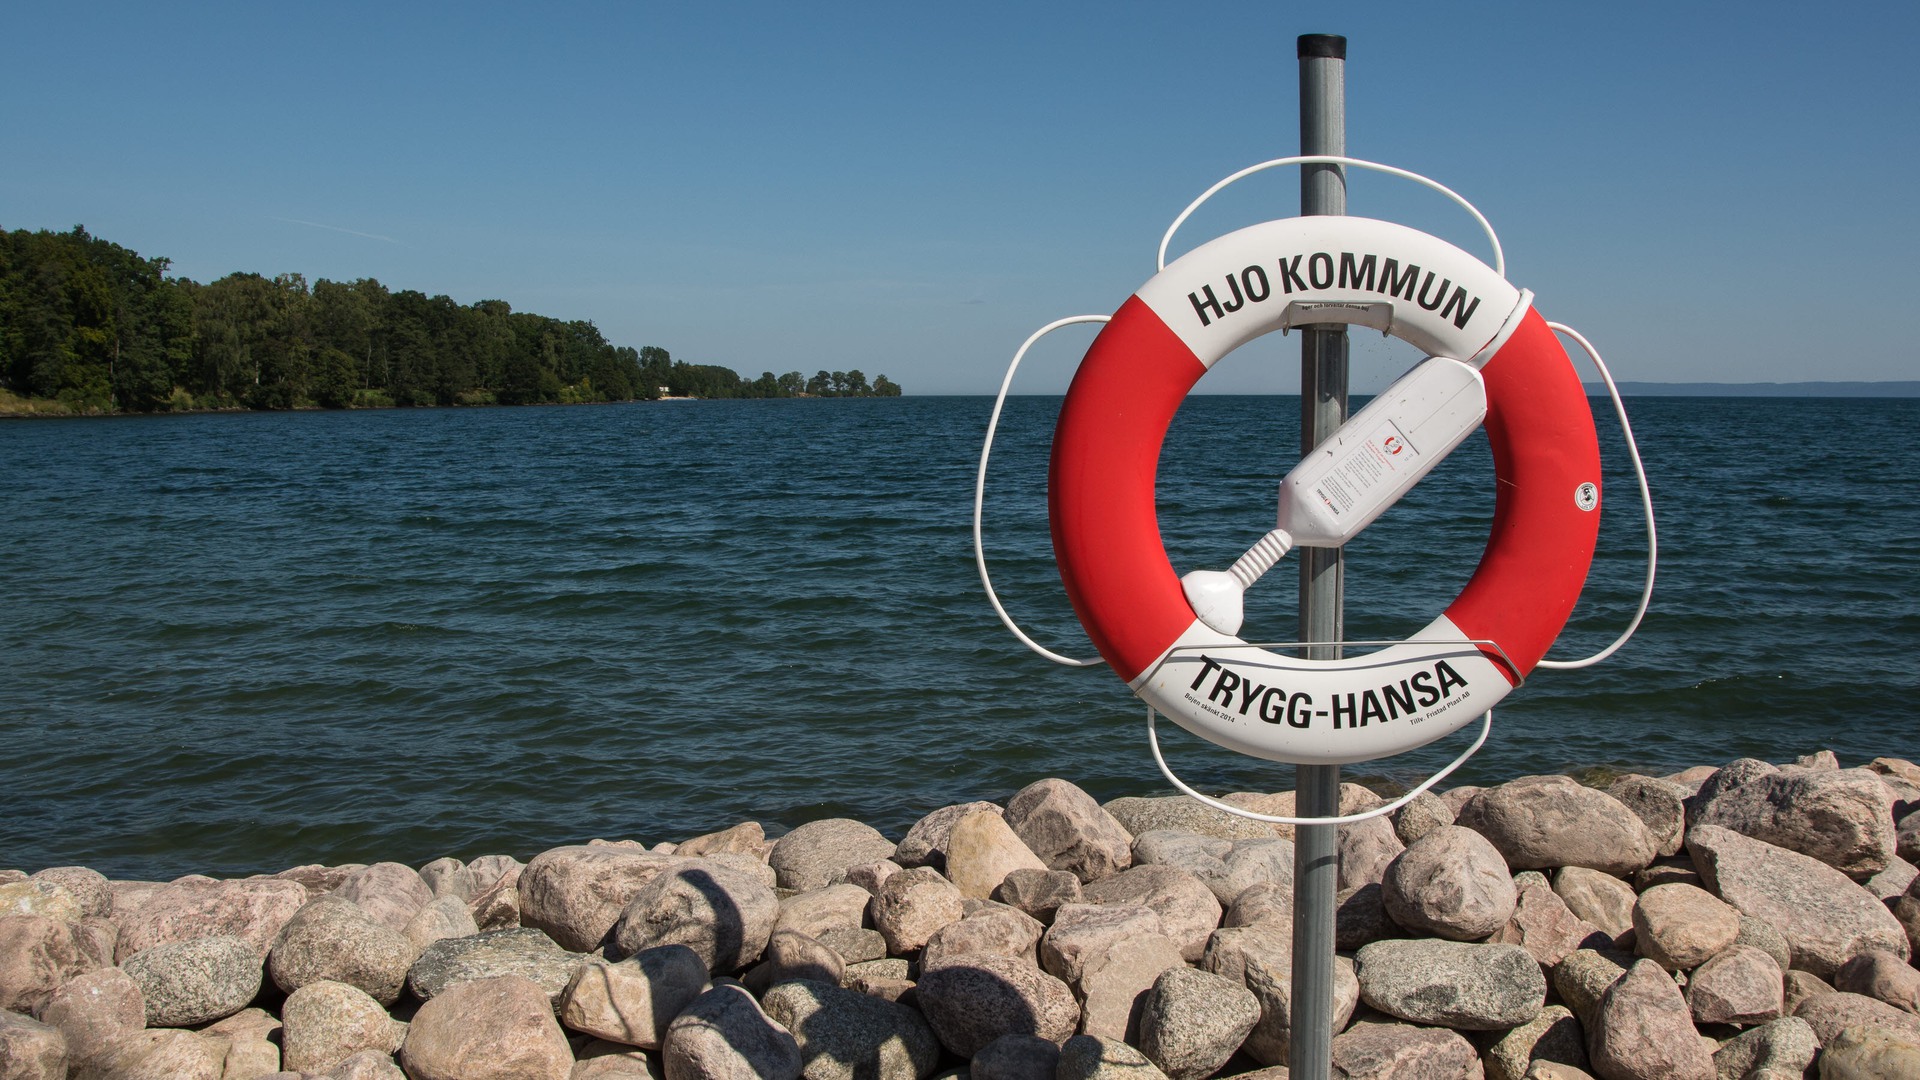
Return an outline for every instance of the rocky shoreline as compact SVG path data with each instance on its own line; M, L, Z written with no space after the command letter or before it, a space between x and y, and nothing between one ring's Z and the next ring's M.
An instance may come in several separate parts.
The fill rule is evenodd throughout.
M627 1077L855 1080L1284 1077L1289 1038L1293 831L1220 813L1181 797L1117 799L1102 806L1069 781L1047 779L1008 800L937 808L896 841L850 818L814 821L771 840L755 822L676 842L594 841L546 850L525 863L503 854L423 865L307 866L250 878L114 881L83 867L0 870L0 1080L296 1080L598 1080ZM1620 776L1603 791L1558 775L1450 790L1341 830L1334 1076L1359 1080L1766 1080L1920 1076L1920 780L1920 765L1890 757L1846 770L1826 751L1780 767L1748 759L1664 777ZM1248 810L1288 814L1292 793L1231 795ZM1372 791L1343 786L1343 814L1383 805Z

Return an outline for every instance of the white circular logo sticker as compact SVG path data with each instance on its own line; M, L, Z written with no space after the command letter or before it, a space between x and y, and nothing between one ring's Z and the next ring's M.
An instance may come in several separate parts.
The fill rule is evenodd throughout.
M1579 484L1576 490L1575 495L1576 506L1582 511L1592 511L1598 505L1599 493L1597 486L1590 482Z

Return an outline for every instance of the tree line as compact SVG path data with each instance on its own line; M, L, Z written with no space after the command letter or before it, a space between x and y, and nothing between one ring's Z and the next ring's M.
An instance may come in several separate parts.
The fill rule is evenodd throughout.
M308 283L300 274L234 273L205 284L168 274L169 259L146 257L75 227L71 232L0 230L0 388L20 396L55 400L75 412L242 408L265 409L606 402L653 399L665 395L707 398L898 396L901 389L882 374L869 383L860 370L744 377L728 367L673 360L665 348L615 346L592 323L514 311L503 299L461 305L446 296L389 288L373 278Z

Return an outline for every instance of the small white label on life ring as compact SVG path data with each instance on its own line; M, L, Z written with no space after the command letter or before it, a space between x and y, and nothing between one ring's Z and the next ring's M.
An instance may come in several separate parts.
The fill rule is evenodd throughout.
M1576 506L1582 511L1592 511L1598 505L1599 495L1597 486L1590 482L1579 484L1576 490L1575 495Z

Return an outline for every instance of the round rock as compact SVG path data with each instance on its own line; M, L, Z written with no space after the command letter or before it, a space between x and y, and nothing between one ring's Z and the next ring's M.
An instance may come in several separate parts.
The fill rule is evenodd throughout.
M295 881L280 879L250 879L223 881L188 879L154 889L130 911L122 912L116 898L116 920L121 928L115 947L119 960L156 945L208 936L237 936L248 942L257 955L264 958L283 925L309 900L306 887Z
M1408 930L1460 941L1482 940L1504 927L1515 912L1518 895L1504 859L1490 841L1470 829L1450 825L1433 828L1388 864L1382 880L1383 901L1392 920Z
M75 976L100 966L99 960L90 954L81 928L74 923L39 915L24 914L0 916L0 1008L29 1013L37 1010L62 985Z
M635 894L655 877L684 862L679 857L604 845L578 845L551 849L536 856L518 876L516 888L520 924L545 932L558 946L576 953L597 949ZM476 921L484 927L490 920L482 918L477 908L487 896L476 897Z
M1869 996L1894 1006L1910 1014L1920 1013L1920 972L1897 956L1884 950L1869 950L1851 959L1836 972L1833 983L1836 990Z
M1657 885L1639 895L1633 914L1638 952L1670 971L1692 969L1733 944L1740 931L1739 911L1705 890L1682 882Z
M1724 1043L1714 1055L1715 1070L1720 1077L1755 1078L1759 1080L1802 1077L1819 1050L1812 1028L1799 1017L1785 1016L1747 1031Z
M706 964L694 951L683 945L669 945L648 950L615 964L591 962L578 966L561 997L560 1020L566 1028L610 1041L651 1050L658 1049L672 1019L709 988Z
M1120 1039L1078 1035L1069 1039L1061 1046L1054 1080L1165 1080L1165 1075L1138 1050Z
M75 1066L102 1048L138 1033L146 1027L146 1015L143 997L138 984L120 968L104 968L75 976L52 993L38 1014L41 1021L60 1030L73 1054Z
M404 936L378 921L362 907L344 898L328 894L306 904L283 926L268 956L267 969L277 987L287 994L314 982L333 981L355 986L386 1006L397 1001L408 971L420 952Z
M320 1073L331 1069L363 1050L373 1050L388 1056L400 1048L404 1027L394 1021L379 1002L357 988L340 982L321 981L306 984L288 996L282 1010L282 1063L288 1071Z
M212 936L158 945L129 957L120 967L140 987L149 1027L180 1027L207 1023L234 1014L247 1006L259 991L263 976L261 959L249 942L235 936Z
M947 845L952 825L962 817L975 812L1003 813L1002 807L990 802L973 802L947 806L928 814L913 825L896 847L891 860L903 868L930 866L938 870L944 870Z
M28 880L46 882L64 888L77 902L84 917L112 918L114 907L114 894L107 878L95 870L82 866L67 866L43 869L31 875Z
M1472 796L1461 808L1455 822L1484 835L1500 851L1512 869L1582 866L1615 874L1631 873L1653 862L1657 842L1638 815L1617 799L1563 776L1523 777Z
M1062 1048L1052 1042L1032 1035L1007 1035L995 1040L982 1049L968 1064L969 1080L1055 1080Z
M524 976L506 975L459 983L422 1005L410 1023L400 1054L400 1062L411 1080L568 1080L574 1057L543 989Z
M892 857L897 845L868 825L853 819L837 818L809 822L794 829L776 841L768 859L777 874L779 887L800 890L815 889L844 880L846 871L851 867Z
M434 893L414 868L396 862L383 862L370 865L355 873L332 894L360 905L378 922L396 932L402 932L415 913L434 899Z
M58 1029L9 1010L0 1010L0 1075L10 1080L64 1080L69 1074L69 1054L65 1037Z
M471 936L480 932L478 925L468 907L467 901L454 892L437 898L421 908L406 925L402 932L403 937L416 954L435 941L447 938Z
M958 958L921 977L917 991L920 1008L942 1044L957 1055L969 1058L995 1039L1008 1034L1034 1035L1059 1043L1072 1035L1081 1011L1068 985L1031 965L1005 957L984 955Z
M889 952L897 956L923 947L936 930L963 917L965 898L958 888L931 867L908 868L886 878L868 906L875 927L885 938Z
M1781 1015L1784 1008L1782 971L1773 958L1758 948L1735 944L1715 955L1692 971L1684 994L1696 1022L1702 1024L1737 1024L1743 1026L1763 1023Z
M623 956L668 944L683 944L693 949L713 972L737 971L758 961L772 932L781 906L774 890L752 874L704 858L660 874L634 895L613 930L614 944Z
M661 1052L666 1077L677 1080L799 1080L804 1062L794 1036L783 1026L770 1018L743 987L731 984L714 987L694 1001L669 1025Z

